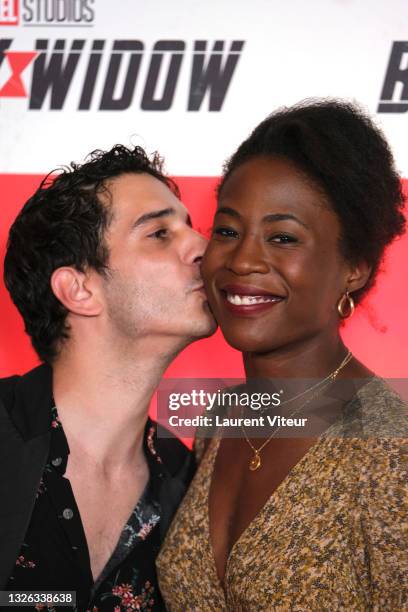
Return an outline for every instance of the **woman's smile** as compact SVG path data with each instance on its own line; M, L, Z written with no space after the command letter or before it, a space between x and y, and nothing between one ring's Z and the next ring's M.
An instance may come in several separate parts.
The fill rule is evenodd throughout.
M284 301L285 297L278 295L273 292L251 285L225 283L219 289L220 294L222 299L221 303L232 315L241 317L256 316L265 312L274 307L278 304Z

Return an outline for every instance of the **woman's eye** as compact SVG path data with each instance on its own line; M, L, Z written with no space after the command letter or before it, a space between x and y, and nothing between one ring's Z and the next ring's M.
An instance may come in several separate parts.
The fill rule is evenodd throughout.
M297 242L297 239L292 236L285 234L276 234L269 238L268 237L268 242L276 242L280 244L284 244L293 243Z
M213 229L212 234L214 236L216 236L224 238L235 238L238 236L238 232L235 230L231 228L225 227L217 227Z
M168 229L166 228L162 228L157 230L151 234L148 235L149 238L162 239L168 238Z

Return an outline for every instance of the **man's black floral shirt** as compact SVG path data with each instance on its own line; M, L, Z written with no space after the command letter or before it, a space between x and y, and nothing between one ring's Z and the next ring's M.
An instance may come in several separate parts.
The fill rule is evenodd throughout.
M154 446L155 424L149 419L145 428L144 449L149 468L150 478L146 488L123 529L116 548L97 581L93 581L87 544L80 516L69 481L64 477L70 449L55 407L53 412L51 444L48 459L38 491L29 526L12 574L7 585L7 590L56 591L76 591L76 606L56 608L40 604L33 608L25 607L24 610L41 610L48 612L67 610L82 612L119 612L136 610L153 611L165 610L158 588L154 562L160 546L159 524L161 511L159 502L158 487L163 476L162 461ZM103 501L109 513L109 498Z

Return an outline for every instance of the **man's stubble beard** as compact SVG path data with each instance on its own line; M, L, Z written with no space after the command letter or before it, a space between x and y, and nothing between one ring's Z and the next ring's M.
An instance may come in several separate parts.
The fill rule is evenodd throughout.
M204 301L199 305L199 297L194 298L189 292L173 291L167 286L160 287L154 279L133 284L122 278L118 271L110 270L104 282L108 316L114 331L126 341L134 341L144 336L153 335L179 336L181 344L185 346L195 340L212 334L214 330L214 324L210 313ZM196 308L188 308L193 299L197 300Z

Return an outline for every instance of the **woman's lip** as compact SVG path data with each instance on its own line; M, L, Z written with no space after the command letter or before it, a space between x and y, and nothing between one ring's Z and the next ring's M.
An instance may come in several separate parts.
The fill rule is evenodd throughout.
M220 291L226 293L243 296L262 296L275 297L283 299L284 296L277 294L272 291L266 290L262 288L251 285L232 284L228 284L220 287Z

